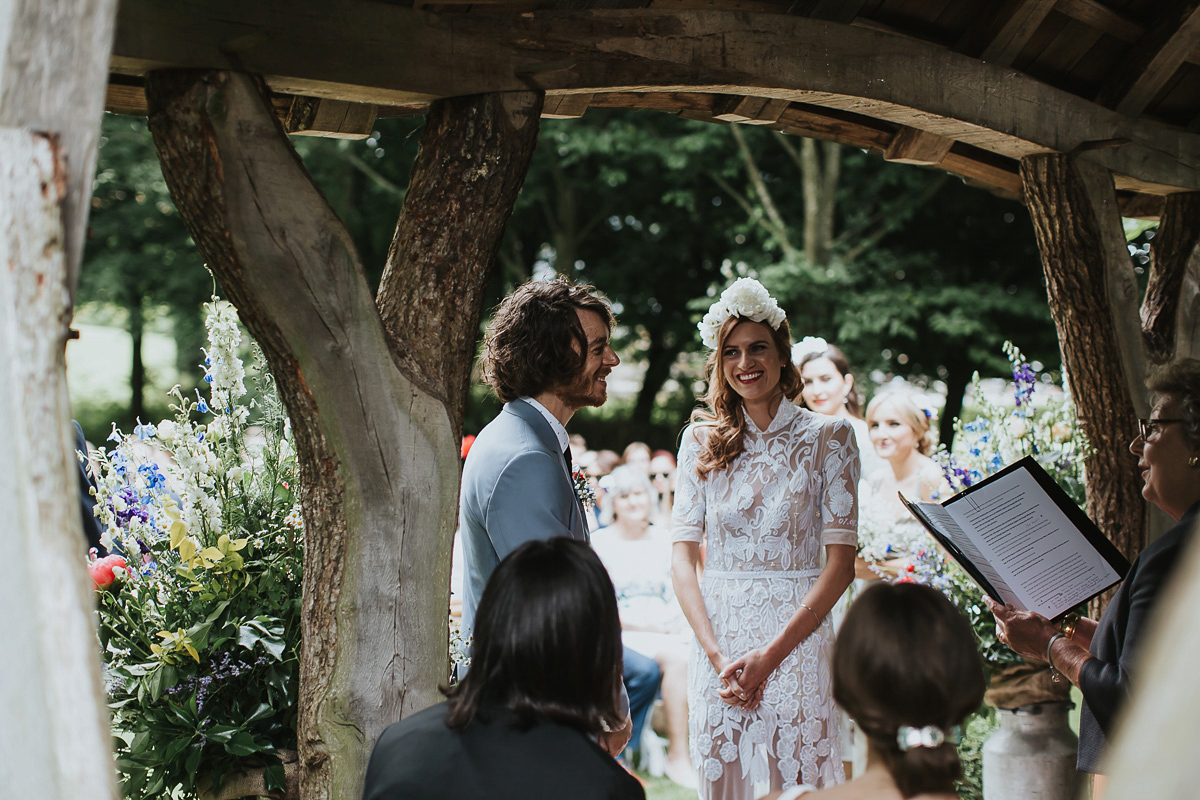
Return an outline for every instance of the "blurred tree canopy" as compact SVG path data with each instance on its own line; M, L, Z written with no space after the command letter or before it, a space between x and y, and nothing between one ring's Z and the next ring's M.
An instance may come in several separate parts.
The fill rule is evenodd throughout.
M552 269L593 284L614 300L622 325L619 345L646 366L643 386L632 407L598 411L613 443L638 438L669 448L695 400L692 382L705 355L694 326L714 295L738 275L762 278L788 311L794 337L820 336L843 347L864 386L870 373L945 381L949 394L943 436L973 371L1003 376L1008 366L999 346L1007 338L1054 371L1060 360L1031 225L1022 205L973 188L942 172L886 162L869 153L782 135L761 127L716 125L663 114L592 110L580 120L543 120L539 144L491 280L489 308L521 281ZM110 115L105 122L80 299L105 299L134 311L152 304L167 306L181 338L195 323L213 285L168 198L143 121ZM371 138L357 141L293 137L293 142L317 184L352 233L372 280L377 284L399 215L423 117L380 119ZM477 430L494 414L495 404L481 389L473 394L465 430ZM181 359L199 351L180 339ZM589 416L583 413L575 426L588 434ZM663 390L674 377L679 387L673 396Z
M132 338L132 362L129 415L118 423L124 426L139 416L146 418L145 389L147 378L142 357L142 341L149 315L165 307L176 339L177 369L185 377L184 386L193 386L200 378L200 349L205 340L201 305L211 297L215 286L170 198L144 119L106 114L102 124L97 174L94 183L84 256L76 302L105 302L125 311L127 328Z

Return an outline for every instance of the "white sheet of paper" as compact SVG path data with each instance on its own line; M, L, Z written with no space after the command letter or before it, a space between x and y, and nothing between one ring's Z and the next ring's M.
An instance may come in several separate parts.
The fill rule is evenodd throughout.
M957 535L950 538L970 557L1006 600L1017 608L1036 611L1047 617L1055 617L1120 577L1058 506L1046 494L1032 474L1020 468L951 502L943 509L957 524L962 533L963 543Z

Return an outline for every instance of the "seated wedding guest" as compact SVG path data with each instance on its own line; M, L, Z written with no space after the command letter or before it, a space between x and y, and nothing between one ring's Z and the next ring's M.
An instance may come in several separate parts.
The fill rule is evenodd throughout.
M853 427L861 461L860 475L864 479L884 464L870 445L868 429L862 415L861 397L845 356L839 348L818 337L806 337L792 347L792 360L800 370L803 385L801 395L804 407L815 412L847 420Z
M585 543L564 538L526 542L501 561L485 586L475 619L472 667L461 682L443 691L449 699L387 727L374 746L365 777L363 800L474 800L486 797L632 799L645 797L640 783L596 743L600 732L625 724L618 707L621 672L620 625L613 586L601 562Z
M611 504L600 482L606 476L620 464L621 456L613 450L597 450L589 461L584 473L594 493L594 501L590 523L593 531L608 524L611 520Z
M656 504L653 521L657 525L669 527L674 503L674 498L676 487L676 471L677 465L675 455L665 450L661 450L653 452L650 464L650 476L653 487L657 495Z
M614 511L614 524L594 532L592 546L607 568L617 593L624 646L653 658L662 670L662 695L666 717L668 744L666 774L672 781L690 787L697 785L688 745L687 668L693 640L690 628L675 597L670 572L672 542L666 529L659 528L651 522L655 494L649 481L638 467L623 466L616 469L604 480ZM639 744L643 720L633 715L634 691L629 691L633 723L632 748Z
M998 638L1021 656L1047 662L1080 689L1083 701L1080 715L1077 769L1093 774L1093 799L1100 800L1106 777L1100 773L1114 721L1137 679L1137 657L1143 633L1161 595L1160 591L1173 575L1190 540L1200 505L1200 360L1188 358L1161 368L1147 381L1155 400L1149 419L1139 420L1139 431L1130 446L1144 484L1141 495L1177 520L1177 524L1141 551L1099 621L1068 615L1059 626L1040 615L987 601L996 618Z
M871 402L866 413L873 449L885 465L866 478L866 490L861 497L860 522L861 561L866 560L869 572L863 573L864 564L860 563L855 570L859 577L869 578L894 574L898 565L922 546L931 542L923 527L908 511L898 497L898 492L913 501L947 500L953 492L940 466L930 456L934 449L930 417L917 403L911 393L894 389L879 394Z
M649 446L643 442L635 441L626 446L621 459L621 466L630 466L638 468L649 475L652 452Z
M955 781L962 776L957 749L965 719L980 706L987 683L971 624L939 591L919 584L872 584L850 607L838 635L833 656L833 694L838 704L855 720L867 739L867 770L850 782L818 791L804 786L765 797L779 800L898 800L908 798L956 800Z

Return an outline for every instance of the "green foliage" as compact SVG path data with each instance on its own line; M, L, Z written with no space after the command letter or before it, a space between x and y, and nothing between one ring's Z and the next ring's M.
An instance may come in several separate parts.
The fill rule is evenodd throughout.
M107 303L125 310L125 326L133 340L130 417L150 416L142 395L148 379L141 366L141 341L151 315L159 308L169 309L178 356L176 368L189 388L195 386L200 374L190 357L202 344L201 306L215 286L171 200L144 119L106 114L102 124L98 170L94 181L90 215L77 296L78 303Z
M963 739L958 748L963 775L957 786L958 793L961 800L983 800L983 779L982 750L986 741L999 727L998 714L994 708L985 704L965 721Z
M113 429L114 449L100 451L97 512L107 546L125 554L136 570L100 596L98 615L118 767L125 797L194 796L203 777L218 783L233 769L250 765L266 766L268 779L282 787L282 768L275 752L295 748L301 578L303 538L296 488L296 462L284 413L260 354L255 367L262 392L253 409L245 401L241 361L236 357L237 319L228 303L214 303L209 319L210 341L207 358L210 401L186 399L176 387L173 419L138 427L128 437ZM156 459L160 453L170 458L162 467Z

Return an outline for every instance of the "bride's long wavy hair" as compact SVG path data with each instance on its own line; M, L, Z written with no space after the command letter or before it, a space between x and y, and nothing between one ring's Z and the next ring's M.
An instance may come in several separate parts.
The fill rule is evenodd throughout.
M721 355L727 338L737 324L744 321L753 321L741 316L732 316L719 328L717 346L710 354L705 366L709 388L702 399L708 408L697 408L691 415L691 423L713 427L696 460L696 474L703 479L710 472L728 467L744 449L745 416L742 398L728 383L723 375ZM786 398L794 401L803 387L800 372L791 359L790 328L786 318L777 329L771 329L769 324L761 323L769 330L782 364L782 371L779 388Z

